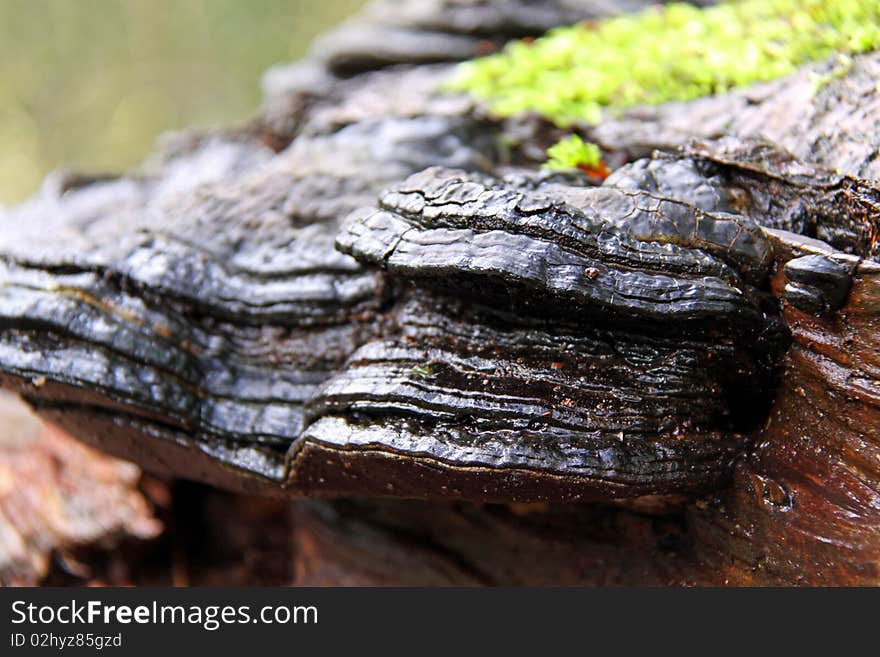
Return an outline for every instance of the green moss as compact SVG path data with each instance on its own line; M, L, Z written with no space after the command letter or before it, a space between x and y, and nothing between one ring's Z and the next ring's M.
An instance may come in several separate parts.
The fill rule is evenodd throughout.
M599 147L593 143L585 142L577 135L572 135L561 140L547 150L548 161L544 164L544 168L557 171L561 171L579 168L586 168L595 169L600 167L602 159Z
M417 365L412 368L412 373L416 378L425 379L433 377L436 374L430 364L424 365Z
M535 111L564 126L576 121L597 122L605 110L677 100L688 100L788 74L806 62L823 59L836 53L855 54L880 47L880 0L742 0L702 9L680 2L606 20L556 29L534 42L513 42L502 53L463 64L452 86L486 100L497 114L507 116L526 111Z

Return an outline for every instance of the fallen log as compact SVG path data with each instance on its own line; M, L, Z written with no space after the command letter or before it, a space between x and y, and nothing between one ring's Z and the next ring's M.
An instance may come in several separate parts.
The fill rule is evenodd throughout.
M271 93L262 116L246 128L178 137L139 173L110 180L59 180L3 218L17 229L0 235L0 383L18 392L42 415L88 443L159 473L249 493L332 499L293 503L297 582L387 584L867 584L880 582L880 259L875 137L856 137L857 122L876 121L878 89L865 83L879 55L859 55L849 70L805 91L817 63L776 82L707 99L631 111L583 130L602 146L617 169L602 183L586 175L536 172L533 160L560 130L533 118L495 119L473 100L444 90L453 61L472 56L479 43L543 30L555 20L519 12L520 2L479 5L479 22L455 3L438 3L436 18L405 10L388 19L380 12L324 41L307 62L268 76Z

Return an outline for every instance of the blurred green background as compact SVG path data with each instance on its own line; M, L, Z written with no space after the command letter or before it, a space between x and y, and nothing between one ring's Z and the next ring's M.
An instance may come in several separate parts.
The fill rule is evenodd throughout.
M151 149L159 132L186 126L202 126L239 120L252 115L260 103L259 76L270 64L299 59L316 33L335 24L364 4L361 0L35 0L0 0L0 203L17 201L32 193L48 171L61 166L92 172L112 171L136 165Z

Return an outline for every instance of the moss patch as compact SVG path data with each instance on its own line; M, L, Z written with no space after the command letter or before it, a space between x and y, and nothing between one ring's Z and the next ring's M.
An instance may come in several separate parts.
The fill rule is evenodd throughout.
M597 145L583 141L579 136L573 135L562 140L547 150L548 161L544 167L553 170L562 170L586 166L596 167L601 163L601 153Z
M595 178L604 179L611 173L602 158L601 151L596 144L583 141L579 135L572 135L561 140L547 150L548 159L543 168L555 171L565 171L573 169L578 169Z
M500 54L463 64L452 86L487 101L492 110L503 117L532 110L565 127L576 121L591 123L599 121L604 110L695 98L786 75L805 62L824 59L836 53L855 54L880 47L880 0L743 0L701 9L680 2L593 23L556 29L532 42L513 42Z

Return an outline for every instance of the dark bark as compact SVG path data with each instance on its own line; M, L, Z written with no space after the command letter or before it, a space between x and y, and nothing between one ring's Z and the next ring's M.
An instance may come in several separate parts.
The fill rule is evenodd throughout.
M876 121L878 89L864 83L880 57L862 55L845 75L806 95L809 70L762 87L715 98L640 110L590 129L618 170L600 186L586 176L536 174L532 161L557 131L535 119L493 120L466 98L440 92L453 60L472 56L487 38L494 43L571 19L570 7L502 1L423 13L406 4L391 14L379 12L326 40L304 64L269 75L271 92L263 115L245 130L179 137L139 174L108 181L63 181L7 216L19 228L0 235L0 382L20 392L39 412L84 440L154 471L236 490L283 496L370 497L371 501L296 502L287 552L295 556L297 583L601 584L859 584L880 582L880 278L875 136L857 138L857 121ZM828 110L833 97L849 114Z

